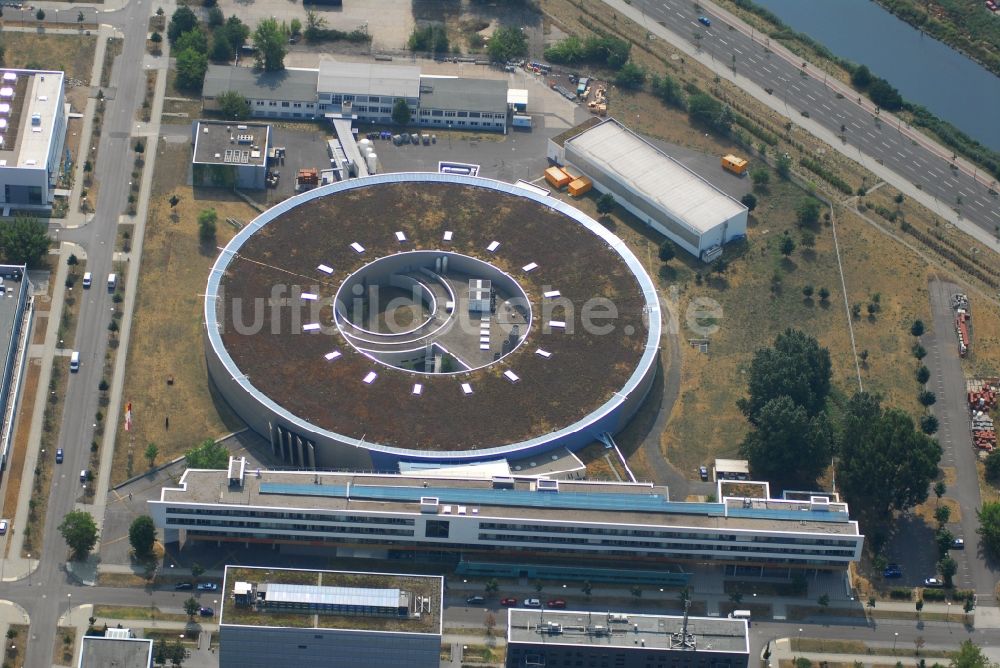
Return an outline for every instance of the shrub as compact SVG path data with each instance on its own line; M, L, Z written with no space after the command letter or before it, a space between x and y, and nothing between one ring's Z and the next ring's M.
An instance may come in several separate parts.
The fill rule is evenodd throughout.
M945 601L946 597L946 593L944 590L936 589L932 589L924 588L922 594L922 598L926 601L936 601L938 602Z
M890 598L897 600L912 600L913 591L912 589L903 587L897 587L890 590Z

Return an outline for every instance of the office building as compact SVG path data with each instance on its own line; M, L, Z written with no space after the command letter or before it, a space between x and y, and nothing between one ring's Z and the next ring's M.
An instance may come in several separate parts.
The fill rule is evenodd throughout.
M266 189L266 180L268 153L270 146L270 125L258 123L238 123L199 120L192 123L192 141L193 145L192 164L193 183L200 186L248 189Z

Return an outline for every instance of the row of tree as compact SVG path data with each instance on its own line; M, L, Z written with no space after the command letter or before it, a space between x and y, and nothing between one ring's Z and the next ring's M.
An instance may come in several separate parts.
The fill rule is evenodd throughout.
M816 339L798 330L789 329L777 336L774 346L757 351L748 370L748 395L737 403L752 427L740 447L756 477L768 480L778 489L814 489L817 480L836 458L837 483L856 514L872 526L883 526L893 513L923 502L927 498L930 483L937 473L942 450L937 442L916 428L911 417L900 409L882 407L879 397L859 391L833 416L827 405L831 387L831 364L829 351L819 345Z

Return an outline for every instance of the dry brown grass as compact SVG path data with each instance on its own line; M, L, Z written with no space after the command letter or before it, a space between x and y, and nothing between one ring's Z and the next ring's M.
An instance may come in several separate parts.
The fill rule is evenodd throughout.
M76 632L76 627L58 627L54 642L53 651L53 657L60 658L55 662L61 665L69 665L73 662Z
M947 497L943 497L939 500L932 494L930 498L924 503L913 508L912 512L926 522L928 526L934 527L937 523L934 514L936 509L939 505L948 507L950 511L949 523L957 523L961 521L961 509L957 501Z
M67 77L89 82L96 45L96 36L52 34L32 32L4 32L4 66L22 69L30 63L42 68L61 70L65 72Z
M175 613L164 613L154 606L129 606L95 605L92 615L100 620L117 620L121 619L136 620L149 620L186 622L188 618L187 614Z
M7 484L4 497L3 516L13 516L16 511L18 497L22 480L24 476L24 466L30 430L31 420L37 393L41 367L41 360L37 358L29 358L21 392L22 397L18 413L18 424L13 447L8 461L6 473ZM10 547L13 541L7 540L5 547L5 556L9 553Z
M252 209L229 193L184 186L191 147L161 142L155 147L158 152L153 194L144 238L142 267L133 322L142 325L133 327L127 366L124 400L133 402L133 440L136 450L131 464L127 437L119 431L112 470L112 485L120 482L146 467L142 452L151 441L159 448L158 461L169 461L208 437L219 436L243 426L224 404L218 405L209 389L202 345L202 293L216 251L205 251L198 239L197 215L205 208L216 208L220 222L217 228L218 246L229 242L235 231L223 221L227 216L249 221L254 215ZM168 200L174 193L181 199L172 217ZM173 416L169 430L165 428L165 417ZM173 385L167 385L167 377L173 377Z

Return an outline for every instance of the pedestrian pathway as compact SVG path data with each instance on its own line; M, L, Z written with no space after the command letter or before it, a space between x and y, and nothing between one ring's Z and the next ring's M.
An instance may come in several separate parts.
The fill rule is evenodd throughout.
M813 664L832 663L843 665L865 666L886 665L895 663L907 666L918 666L923 660L927 666L936 663L947 665L949 661L948 656L955 650L955 646L934 646L926 645L920 648L918 656L916 650L904 646L893 647L894 643L866 643L872 653L853 654L829 652L797 651L792 649L792 638L782 638L770 644L770 655L767 666L778 667L782 661L792 661L801 657L809 659Z

